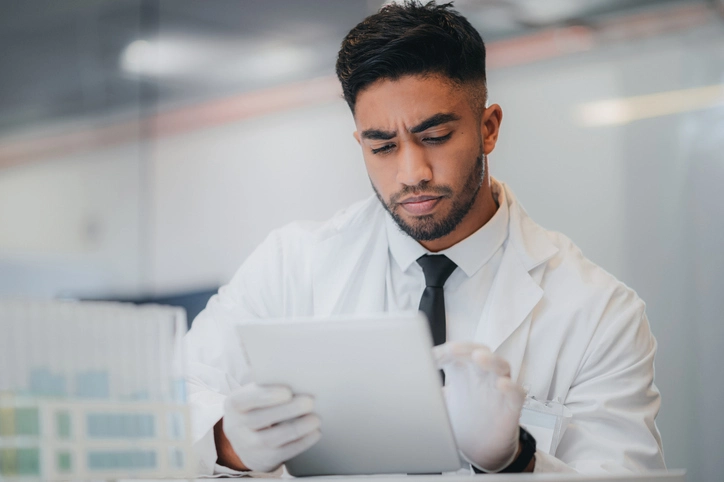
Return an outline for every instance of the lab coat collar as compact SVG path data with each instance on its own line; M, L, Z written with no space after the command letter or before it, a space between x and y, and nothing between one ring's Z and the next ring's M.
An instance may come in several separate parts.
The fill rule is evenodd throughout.
M445 255L455 263L468 277L472 276L487 263L504 242L508 234L509 210L504 190L499 182L493 179L492 184L493 195L496 197L499 207L491 219L475 232L463 240L449 248L434 254ZM404 273L419 257L431 253L418 242L401 230L389 214L385 212L385 222L390 251L393 258Z

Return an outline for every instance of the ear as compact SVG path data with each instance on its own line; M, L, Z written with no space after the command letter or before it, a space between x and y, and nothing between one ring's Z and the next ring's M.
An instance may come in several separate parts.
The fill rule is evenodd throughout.
M483 152L487 155L494 150L498 137L503 115L502 108L497 104L493 104L485 109L482 114L480 129L481 129L481 137L483 141Z
M358 131L354 131L353 134L353 136L356 140L361 147L361 141L360 136Z

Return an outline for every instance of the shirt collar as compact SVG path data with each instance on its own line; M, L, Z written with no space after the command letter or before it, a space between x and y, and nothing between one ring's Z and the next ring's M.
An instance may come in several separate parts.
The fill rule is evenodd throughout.
M492 191L497 200L499 207L493 217L484 225L475 232L463 240L447 249L434 254L444 254L463 270L468 277L473 276L478 270L484 266L506 240L508 232L509 211L504 189L496 180L492 179ZM402 230L387 212L385 218L389 248L393 257L404 273L420 256L431 253Z

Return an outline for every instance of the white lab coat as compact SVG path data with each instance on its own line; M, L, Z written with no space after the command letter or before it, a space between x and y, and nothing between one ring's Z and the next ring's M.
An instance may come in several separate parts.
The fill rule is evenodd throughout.
M545 230L530 219L507 186L503 184L510 212L509 233L504 254L473 340L489 347L510 362L512 377L539 400L561 400L574 414L554 456L537 451L535 471L617 472L665 468L660 437L654 421L660 406L660 395L653 382L656 345L645 314L645 305L636 293L582 256L580 250L561 234ZM221 416L224 396L252 379L232 326L241 319L379 312L386 310L386 275L389 258L383 208L374 196L347 209L325 223L295 223L273 232L243 264L230 283L219 290L195 321L185 341L190 362L188 382L196 449L201 457L201 472L212 473L216 456L211 428Z

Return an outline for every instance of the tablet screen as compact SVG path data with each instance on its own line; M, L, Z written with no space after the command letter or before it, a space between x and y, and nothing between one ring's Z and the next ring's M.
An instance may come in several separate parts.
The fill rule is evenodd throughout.
M256 383L287 385L296 393L314 395L316 412L322 420L320 441L309 450L286 463L290 475L329 475L407 473L438 473L457 470L461 465L444 402L439 375L432 356L432 341L424 315L416 313L312 319L258 320L238 325L238 331Z

